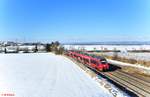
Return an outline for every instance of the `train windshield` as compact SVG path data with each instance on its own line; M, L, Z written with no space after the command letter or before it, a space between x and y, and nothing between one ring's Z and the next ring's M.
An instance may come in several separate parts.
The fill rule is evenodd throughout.
M103 64L106 64L107 62L108 61L104 60L100 62Z

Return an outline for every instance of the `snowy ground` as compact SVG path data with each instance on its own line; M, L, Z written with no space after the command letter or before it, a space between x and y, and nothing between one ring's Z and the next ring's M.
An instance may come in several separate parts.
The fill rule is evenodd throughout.
M4 96L4 94L12 94L16 97L112 97L112 95L104 88L100 86L97 82L92 79L76 65L73 62L66 58L61 56L57 56L49 53L41 53L39 54L0 54L0 96Z
M118 56L123 57L130 59L142 60L149 61L150 61L150 53L145 53L147 52L143 53L137 53L130 52L126 53L118 53L117 52ZM115 55L114 54L113 52L107 52L105 53L101 53L103 54L111 56Z
M129 50L150 50L150 45L64 45L65 48L70 50L73 49L79 49L77 50L84 49L89 51L92 50L107 50L105 49L110 50L115 50L113 49L118 50L124 51Z

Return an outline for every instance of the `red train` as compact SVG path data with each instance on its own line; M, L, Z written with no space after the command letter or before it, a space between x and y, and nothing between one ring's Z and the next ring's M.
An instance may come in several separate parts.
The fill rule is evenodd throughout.
M93 68L100 71L105 71L109 69L109 66L105 58L101 57L97 57L91 56L85 53L83 53L72 51L68 51L66 54L66 55L71 57L77 60L91 68Z

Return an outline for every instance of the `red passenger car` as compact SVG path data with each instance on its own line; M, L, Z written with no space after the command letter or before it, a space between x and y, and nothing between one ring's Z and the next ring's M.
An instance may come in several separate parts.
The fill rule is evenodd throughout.
M69 51L68 50L67 55L77 60L91 68L92 68L96 69L100 71L104 71L105 69L105 71L109 69L109 66L106 60L106 59L98 57L97 58L83 54L79 53L80 52Z

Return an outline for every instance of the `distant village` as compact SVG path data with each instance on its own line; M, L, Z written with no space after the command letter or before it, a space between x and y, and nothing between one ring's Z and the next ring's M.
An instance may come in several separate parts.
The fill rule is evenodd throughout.
M64 47L57 41L49 43L33 42L34 43L29 42L31 43L23 43L8 41L6 42L0 42L0 53L6 53L4 54L11 53L41 53L48 52L52 52L56 54L63 54L64 50Z
M35 43L21 43L9 41L5 41L7 42L0 42L0 53L26 53L41 52L45 52L46 50L46 44L40 43L41 42Z

